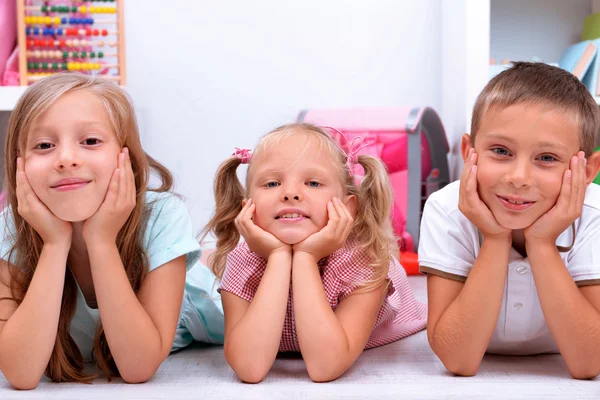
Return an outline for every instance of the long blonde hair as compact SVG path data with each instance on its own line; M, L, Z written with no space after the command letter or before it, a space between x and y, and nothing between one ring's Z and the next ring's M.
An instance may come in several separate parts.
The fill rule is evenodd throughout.
M16 192L16 159L19 152L23 154L27 136L36 118L50 108L56 100L67 93L78 91L85 91L96 96L102 101L110 119L113 130L121 147L128 146L136 185L136 206L117 236L117 246L129 281L136 294L148 269L149 264L143 245L143 236L151 205L145 204L146 191L166 192L172 188L172 176L167 169L143 151L133 107L129 98L115 83L77 73L65 73L51 76L38 81L26 90L10 116L5 147L5 178L6 204L10 206L11 215L6 218L7 224L6 232L10 232L9 219L14 221L13 246L9 254L10 287L14 302L21 303L23 294L27 292L39 260L43 244L41 237L19 213ZM56 341L45 373L53 382L90 382L95 376L83 372L83 357L69 331L71 321L75 313L77 300L77 285L71 270L67 267ZM110 381L112 376L120 376L110 351L103 328L101 323L94 338L93 353L96 363ZM157 173L162 185L154 189L147 188L151 172Z
M347 155L324 129L307 123L294 123L282 126L265 135L259 140L249 164L245 187L248 188L252 169L252 160L276 141L295 134L310 134L316 137L329 153L339 169L340 180L345 190L345 195L355 195L357 199L357 208L352 229L348 240L356 241L372 262L366 267L372 269L371 278L361 290L367 290L380 284L386 279L392 256L398 256L398 245L391 223L391 210L393 199L389 178L384 164L379 160L371 156L363 155L358 156L358 163L364 168L364 177L358 186L347 165ZM215 211L213 216L201 233L201 241L212 232L217 239L216 250L209 258L210 267L218 278L222 278L225 269L227 256L238 244L240 236L233 221L242 209L242 200L247 198L247 192L237 177L237 169L242 160L233 155L223 162L217 171L214 183Z

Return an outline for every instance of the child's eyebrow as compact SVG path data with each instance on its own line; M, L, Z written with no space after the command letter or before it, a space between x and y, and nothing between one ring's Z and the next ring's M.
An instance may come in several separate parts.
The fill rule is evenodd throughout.
M255 176L257 178L264 178L265 176L276 175L285 172L285 170L278 168L267 167L267 168L256 171ZM314 166L310 166L302 170L302 173L310 175L323 175L328 173L328 169L322 167Z
M83 120L79 121L74 121L75 124L80 127L97 126L105 128L110 128L110 126L106 125L106 124L99 121L89 120ZM32 131L39 131L43 132L54 131L56 130L56 127L52 125L35 125L32 127Z

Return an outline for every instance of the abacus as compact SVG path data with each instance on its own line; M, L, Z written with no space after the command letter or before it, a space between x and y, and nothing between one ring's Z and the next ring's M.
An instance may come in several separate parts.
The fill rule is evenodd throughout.
M48 75L64 71L77 71L116 81L124 87L126 79L124 35L123 0L41 0L17 0L20 85L25 86Z

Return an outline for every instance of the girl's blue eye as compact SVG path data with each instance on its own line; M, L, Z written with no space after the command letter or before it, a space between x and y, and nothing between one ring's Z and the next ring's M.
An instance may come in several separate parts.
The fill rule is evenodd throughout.
M265 186L271 188L273 188L279 186L279 182L273 181L269 182L267 182Z
M322 184L316 181L309 181L308 184L309 187L320 187L321 185Z
M47 150L51 148L52 148L53 145L51 143L43 142L45 143L40 143L34 148L41 150Z
M544 162L550 162L557 161L557 160L554 156L548 155L547 154L539 157L540 160Z
M495 148L491 149L491 151L498 155L505 156L510 154L507 149L501 148Z

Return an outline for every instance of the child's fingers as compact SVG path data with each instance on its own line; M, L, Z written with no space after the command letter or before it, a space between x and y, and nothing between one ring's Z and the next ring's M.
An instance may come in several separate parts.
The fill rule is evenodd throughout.
M467 158L464 163L463 168L461 175L461 180L460 178L461 183L466 182L470 173L470 168L472 164L471 157L471 151L469 151L469 156L468 154Z
M584 201L586 185L586 167L587 161L583 152L579 152L572 162L571 169L571 175L570 184L571 194L569 198L569 205L571 209L571 213L575 215L579 215Z
M117 198L118 204L126 204L125 202L128 192L126 171L125 164L125 155L122 151L119 155L119 160L118 164L119 176L118 183Z
M563 174L561 190L559 197L557 201L557 205L559 204L563 204L567 210L570 208L571 200L572 192L573 194L572 187L572 170L568 168Z
M20 171L18 174L20 183L19 187L24 200L32 201L33 199L32 195L37 197L33 191L33 190L24 171Z
M329 201L327 204L328 216L329 220L327 225L331 225L334 231L335 232L340 221L340 216L337 211L333 201Z
M475 165L476 158L477 156L473 148L471 148L468 154L467 159L464 164L463 170L461 175L460 184L463 189L465 189L470 178L472 171L472 166Z
M135 199L137 191L135 185L135 178L132 166L131 157L129 151L126 146L123 150L125 154L125 169L127 170L128 184L128 195Z
M240 223L246 218L251 205L252 203L250 198L242 208L242 210L241 210L236 218L236 222L239 223Z
M352 228L354 220L348 208L343 202L339 201L340 207L345 216L346 227L346 231L347 231L346 235L349 234L349 233Z
M112 204L117 200L119 192L120 170L118 168L114 170L104 202Z
M252 223L251 219L252 215L252 208L253 204L250 198L240 212L236 218L235 223L238 230L245 238L249 231L251 227L250 227L249 223Z
M345 205L337 197L333 199L333 205L339 217L339 221L338 226L336 232L336 236L340 236L344 237L345 233L350 225L351 217Z
M470 170L467 181L465 185L465 193L467 196L468 201L472 201L473 196L477 195L477 178L476 180L477 172L477 165L471 165Z

